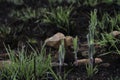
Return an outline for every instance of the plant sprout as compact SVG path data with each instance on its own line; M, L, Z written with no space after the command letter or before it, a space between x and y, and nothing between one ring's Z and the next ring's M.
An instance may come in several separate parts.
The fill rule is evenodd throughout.
M87 5L94 6L98 4L98 0L85 0L84 4Z
M0 37L4 38L11 33L11 28L10 27L6 25L2 25L1 27L0 25Z
M58 75L50 68L51 75L53 76L54 80L67 80L67 77L70 72L72 71L70 70L66 72L65 70L64 73L61 77L61 75ZM52 80L53 80L53 79L52 78Z
M58 50L59 54L59 76L61 74L61 70L62 66L64 63L65 52L64 41L65 40L62 40L61 45L59 47L59 52Z
M70 30L73 29L74 29L74 21L71 20L71 16L70 15L72 11L73 10L72 5L71 6L63 8L64 7L58 7L54 9L53 7L50 12L46 12L46 14L44 16L43 23L49 23L54 24L60 29L64 31L69 34L70 34Z
M92 77L93 73L94 70L92 69L94 69L93 66L94 59L93 58L94 52L95 54L94 42L95 28L97 24L97 19L96 10L93 11L95 12L91 12L91 18L89 28L89 32L87 36L88 44L89 50L88 51L89 63L89 67L88 68L90 68L90 74L87 75L91 77ZM87 70L88 70L89 69L87 69Z
M78 37L76 36L73 40L73 45L75 58L75 61L78 65L77 61L78 57L77 59L77 53L79 48L78 41Z
M59 61L60 65L63 65L64 61L65 53L64 40L62 40L62 42L60 46L59 47Z
M97 73L98 71L97 66L94 67L94 68L89 65L86 65L86 67L88 78L92 78L93 74Z
M5 64L4 69L2 70L0 70L0 72L2 72L0 76L0 80L4 80L2 79L7 80L38 80L40 78L44 78L44 77L46 73L46 71L47 73L49 69L52 68L51 65L51 57L49 54L47 57L45 56L46 52L46 48L45 50L44 46L42 46L42 51L39 52L32 48L32 46L30 46L33 51L29 54L31 55L27 55L27 52L25 48L23 46L22 49L18 50L17 49L18 54L17 58L16 56L15 53L16 55L15 51L11 50L10 47L8 48L7 49L5 45L6 50L9 56L11 63L9 64Z
M11 2L17 5L21 5L25 3L24 2L23 0L8 0L6 1Z

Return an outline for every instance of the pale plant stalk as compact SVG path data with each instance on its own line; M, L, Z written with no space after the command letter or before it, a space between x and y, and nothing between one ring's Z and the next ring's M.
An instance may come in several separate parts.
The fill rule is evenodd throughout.
M90 75L89 73L88 77L89 75L92 76L94 71L93 68L94 70L93 63L94 61L93 56L95 53L94 42L95 28L97 24L97 19L96 10L93 11L95 12L91 12L91 18L89 28L89 34L87 35L88 45L89 49L88 50L89 64L89 67L87 68L90 68Z
M64 66L64 61L65 53L64 40L63 41L62 39L61 44L59 47L59 52L58 50L59 54L59 72L61 75L61 69L63 64Z
M78 61L77 63L78 58L77 55L79 47L78 42L78 37L77 36L73 39L73 43L74 53L76 65L78 65Z
M63 65L64 61L65 52L64 41L63 39L62 42L60 46L59 47L59 59L60 65Z

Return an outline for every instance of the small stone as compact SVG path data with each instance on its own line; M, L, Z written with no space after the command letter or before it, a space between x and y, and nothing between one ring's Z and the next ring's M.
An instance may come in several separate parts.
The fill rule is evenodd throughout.
M84 65L89 63L89 59L79 59L81 60L77 60L77 64L80 65ZM95 58L95 63L97 64L102 62L102 59L100 58ZM76 66L76 61L74 63Z
M12 63L11 62L10 60L4 60L6 61L2 60L0 62L0 68L4 68L6 66L4 65L8 65Z
M102 62L104 61L100 58L95 58L95 63L97 64Z
M113 31L109 34L112 34L112 36L117 37L119 34L120 36L120 32L118 31Z
M88 51L84 51L82 52L81 52L83 57L88 57Z
M100 65L100 66L107 67L111 66L110 65L110 63L103 63L101 64Z
M65 45L66 47L74 45L73 44L73 37L69 36L66 36L65 39Z
M60 64L56 62L52 62L51 65L55 67L60 66ZM62 67L63 66L67 66L69 64L63 63Z
M65 39L65 38L64 34L60 33L56 33L56 34L49 38L45 40L46 45L51 47L58 48L59 48L59 46L61 42L61 40Z
M72 46L73 41L72 43L73 39L71 36L64 36L64 34L57 32L59 33L57 33L51 37L45 40L46 45L51 47L56 48L58 49L60 44L61 44L61 41L64 40L65 42L65 47Z
M0 55L0 59L8 59L9 57L10 56L6 53L1 53Z

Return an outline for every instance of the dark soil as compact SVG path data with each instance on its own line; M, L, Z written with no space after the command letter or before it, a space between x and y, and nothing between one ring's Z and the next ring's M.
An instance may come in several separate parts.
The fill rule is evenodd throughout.
M12 3L4 2L0 2L0 26L4 24L6 25L10 24L12 25L13 33L11 33L4 38L0 38L0 54L6 53L3 43L3 41L6 45L10 45L11 48L15 50L16 50L18 46L19 48L18 43L20 43L27 46L27 42L26 44L27 39L26 36L31 38L35 38L38 42L37 44L30 44L35 47L39 48L41 47L39 47L42 41L43 43L45 39L53 35L58 32L61 32L67 35L67 33L56 27L53 28L54 25L52 24L44 24L34 23L35 19L31 19L26 22L24 22L20 20L15 20L12 16L12 18L8 16L10 12L14 9L14 10L18 10L22 9L26 7L23 3L23 5L16 5ZM75 9L74 9L72 14L71 15L74 20L76 24L75 29L73 30L69 30L71 31L69 35L73 36L73 37L77 35L78 36L80 41L79 42L80 49L78 54L78 58L81 59L86 58L88 57L81 56L82 53L88 50L88 47L86 46L81 46L87 43L86 35L88 34L88 29L90 17L90 15L89 15L92 10L97 9L98 11L98 19L100 20L104 13L108 13L112 16L114 17L116 12L117 14L120 10L120 5L114 4L116 3L111 4L107 5L109 4L102 3L93 7L85 5L81 6L76 6L75 4ZM106 80L109 78L118 76L119 78L120 74L120 55L118 55L115 53L111 53L111 54L99 57L103 60L103 63L97 64L98 66L98 72L90 79L93 80ZM90 80L87 76L85 65L77 66L78 67L72 66L71 67L71 62L72 64L74 60L73 53L71 53L72 49L71 49L67 51L66 56L65 62L69 64L70 66L64 69L68 70L72 69L72 71L68 74L67 79L70 80ZM42 1L38 3L42 5L43 6L37 5L36 0L34 3L27 1L25 2L28 3L28 6L34 8L44 7L48 7L49 9L49 6L47 6L48 2L41 0ZM21 25L19 24L24 24L24 27L22 31L18 32L16 32L15 37L13 37L14 33L15 25ZM104 48L96 48L96 54L98 50L98 54L102 53L102 52L107 49ZM35 31L33 30L35 25L36 26L41 27L42 30L46 32L42 33L41 30L36 29L38 30ZM105 63L109 63L111 65L107 67L103 65L101 65ZM48 51L52 48L48 47ZM53 48L53 53L55 53L55 51ZM98 55L94 56L97 57L97 56ZM65 6L64 4L63 6ZM28 29L29 27L29 31ZM106 48L108 48L107 46Z

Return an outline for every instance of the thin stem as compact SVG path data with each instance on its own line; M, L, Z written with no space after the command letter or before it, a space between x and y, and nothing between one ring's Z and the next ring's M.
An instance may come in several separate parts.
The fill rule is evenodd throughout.
M36 71L36 56L34 56L34 74L35 80L37 80Z

